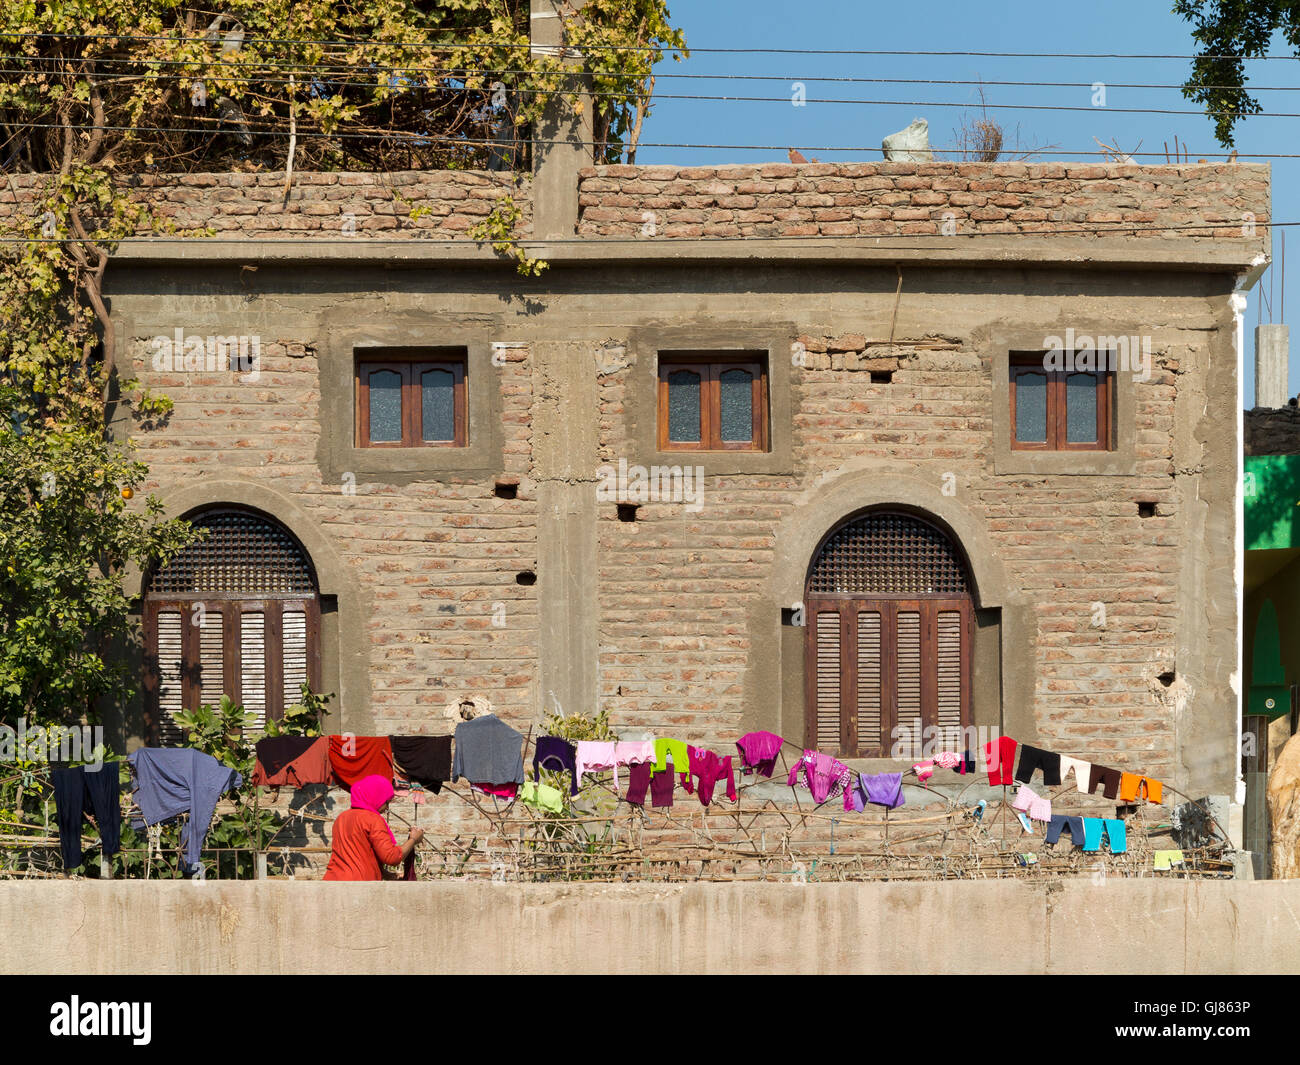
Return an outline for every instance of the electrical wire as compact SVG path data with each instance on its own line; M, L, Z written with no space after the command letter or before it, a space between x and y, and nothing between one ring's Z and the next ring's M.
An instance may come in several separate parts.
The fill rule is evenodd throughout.
M1040 104L1002 104L983 101L930 101L803 97L800 104L818 104L916 108L920 107L1000 109L1058 112L1100 112L1126 114L1152 114L1190 116L1223 116L1269 118L1300 118L1300 112L1232 111L1112 107ZM734 103L775 103L791 105L791 96L770 97L659 93L655 92L651 100L680 100ZM251 85L290 84L289 78L235 77L217 75L210 78L216 83ZM415 89L426 88L431 90L492 93L491 87L470 89L434 84L410 86ZM378 88L377 84L315 78L327 87ZM622 91L581 89L582 96L625 99L631 94ZM558 90L522 87L505 90L513 94L541 95ZM137 75L123 75L121 80L138 80L143 78L167 76L142 73ZM201 82L208 79L196 74L184 80ZM20 70L0 68L0 73L24 73ZM295 82L307 90L313 82ZM547 74L538 74L540 80Z
M1054 59L1181 60L1208 59L1252 60L1296 59L1296 55L1278 54L1245 55L1221 54L1060 53L1009 52L953 50L815 49L751 47L747 48L705 48L692 46L650 45L613 45L592 44L584 46L587 51L711 54L848 56L951 57ZM427 41L387 41L371 38L351 40L326 40L245 35L242 42L349 47L367 46L470 50L487 47L526 50L536 47L558 47L537 45L532 42L485 40L471 43ZM192 35L82 34L35 32L0 32L0 39L102 40L123 41L204 42L219 44L225 32L219 31L212 38L205 32ZM563 47L578 50L576 44Z
M593 147L613 147L613 142L520 136L518 140L507 138L476 138L399 131L387 133L341 132L328 133L299 129L296 136L327 139L401 141L424 147L481 145L503 147L514 144L563 145ZM235 136L244 129L213 116L212 122L223 122L223 126L175 127L153 126L79 125L74 128L80 131L99 130L111 132L184 133ZM789 144L768 144L664 142L640 140L637 147L712 150L786 152ZM801 149L810 152L872 154L880 155L885 150L880 146L805 146ZM1021 154L1039 154L1044 152L1082 157L1115 156L1115 151L1063 151L1053 148L1032 149L1024 148ZM38 129L61 130L66 127L58 123L0 123L0 129ZM1300 158L1300 153L1251 153L1249 157L1239 156L1239 163L1253 159L1283 159ZM289 137L289 130L275 128L253 129L250 124L249 133L260 136ZM1123 152L1131 158L1168 156L1163 150ZM931 151L957 153L969 150L959 147L931 147ZM1206 158L1225 155L1221 148L1199 154ZM1185 147L1187 155L1198 154ZM1052 160L1037 160L1038 165ZM205 116L194 116L196 120L203 120Z
M896 78L816 75L718 74L685 73L668 70L654 73L658 80L710 80L919 85L944 85L990 87L1028 87L1093 89L1096 83L1022 80ZM420 73L453 76L464 72L464 68L440 66L356 64L336 65L293 63L259 59L252 63L216 58L201 61L204 67L255 67L261 69L288 69L316 75L323 71L357 74L376 72L411 74ZM197 66L200 61L120 57L66 57L0 53L0 61L108 64L136 66ZM590 72L570 68L541 72L515 68L474 67L474 75L505 74L552 78L586 79L594 75ZM1135 83L1106 81L1106 89L1182 90L1185 83ZM1250 92L1300 91L1300 86L1252 86ZM222 80L257 82L268 79L219 75L209 75ZM1222 85L1198 85L1206 90L1229 90L1241 87ZM28 73L27 68L11 68L0 73ZM147 76L163 77L161 73Z

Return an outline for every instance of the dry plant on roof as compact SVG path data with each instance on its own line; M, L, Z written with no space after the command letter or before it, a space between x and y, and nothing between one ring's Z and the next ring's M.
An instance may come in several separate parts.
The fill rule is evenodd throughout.
M1007 130L994 118L989 115L987 100L982 86L978 88L979 101L976 111L963 111L959 127L954 128L954 150L949 154L953 160L963 162L1025 161L1037 154L1054 149L1056 145L1023 145L1018 124L1009 144Z

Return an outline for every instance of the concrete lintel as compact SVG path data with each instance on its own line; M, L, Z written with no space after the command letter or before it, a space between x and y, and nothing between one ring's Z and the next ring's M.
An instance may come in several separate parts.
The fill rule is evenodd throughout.
M530 241L523 245L528 254L557 266L593 263L620 263L833 261L837 262L954 264L1011 267L1025 265L1218 272L1246 275L1243 287L1251 286L1268 263L1252 242L1236 246L1223 241L1187 239L1140 241L1117 239L1062 240L1027 235L995 239L973 238L806 238L687 239L583 238ZM206 238L183 241L140 239L121 242L113 259L118 265L191 263L209 269L215 256L238 263L384 263L395 268L450 267L497 262L513 271L516 265L483 244L454 240L366 240L327 243L311 239L273 239L261 240Z

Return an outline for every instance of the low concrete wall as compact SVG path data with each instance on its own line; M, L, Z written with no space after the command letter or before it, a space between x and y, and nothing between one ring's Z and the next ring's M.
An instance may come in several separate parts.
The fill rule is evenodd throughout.
M11 973L101 974L406 972L691 973L759 972L1176 973L1299 972L1300 881L1243 883L1152 880L1132 881L820 884L577 885L399 884L120 882L7 883L0 885L0 971Z

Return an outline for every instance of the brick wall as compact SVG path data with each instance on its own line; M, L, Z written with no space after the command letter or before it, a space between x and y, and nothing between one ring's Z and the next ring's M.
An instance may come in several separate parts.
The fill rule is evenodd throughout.
M516 573L537 568L536 507L527 479L531 448L531 381L525 349L508 349L498 376L482 383L502 390L504 473L522 478L518 499L497 499L492 480L421 481L405 487L359 482L350 494L341 484L324 483L316 454L321 421L318 357L309 343L282 338L262 346L259 382L242 383L229 373L159 373L152 369L147 339L132 340L133 369L143 385L168 394L176 407L165 428L134 433L150 473L149 490L163 496L215 477L254 481L279 491L319 522L373 605L366 619L374 725L378 733L417 734L429 731L447 703L467 692L487 697L506 720L531 721L536 677L536 599L533 587L516 584ZM503 603L507 625L492 625L493 608Z
M742 731L743 684L749 646L749 605L760 596L774 561L776 529L808 486L858 459L896 459L939 483L950 472L957 499L984 521L1010 584L1035 603L1037 643L1021 652L1034 658L1038 738L1051 750L1172 779L1175 723L1157 676L1175 667L1181 518L1174 479L1173 431L1178 367L1192 362L1193 341L1157 339L1151 379L1137 389L1136 476L1012 476L993 473L989 353L967 343L929 340L835 352L825 348L852 349L870 329L850 323L836 337L824 337L810 324L802 331L810 353L796 377L793 411L796 476L709 476L709 455L680 458L705 467L705 505L695 515L670 502L643 505L634 524L619 521L612 504L600 510L601 703L620 726L678 731L726 751ZM631 367L601 379L601 460L612 463L632 453L624 413ZM867 369L893 371L889 383L873 383ZM1154 517L1139 517L1138 501L1157 503ZM1097 601L1106 607L1105 627L1092 624Z
M468 229L483 218L508 194L521 211L521 232L531 230L531 187L526 180L517 183L513 174L477 171L411 171L388 173L295 173L288 200L284 195L284 173L234 173L174 175L138 175L129 181L135 197L150 204L160 217L183 231L211 229L214 236L236 236L247 239L366 236L392 238L464 238ZM31 175L19 175L14 187L0 186L0 219L14 210L14 189L20 209L31 209L38 183Z
M945 215L951 215L954 235L977 233L1049 233L1082 228L1083 232L1061 234L1080 238L1128 223L1140 224L1139 236L1150 238L1188 236L1187 226L1205 224L1192 235L1225 239L1254 239L1265 249L1262 227L1246 238L1242 231L1244 216L1253 215L1257 228L1269 219L1269 167L1262 165L1115 166L1066 163L862 163L699 167L613 165L580 171L580 234L592 236L638 236L653 221L655 237L776 237L943 234Z
M1256 408L1245 412L1244 426L1245 454L1249 456L1285 455L1300 454L1300 407L1288 406L1280 408Z

